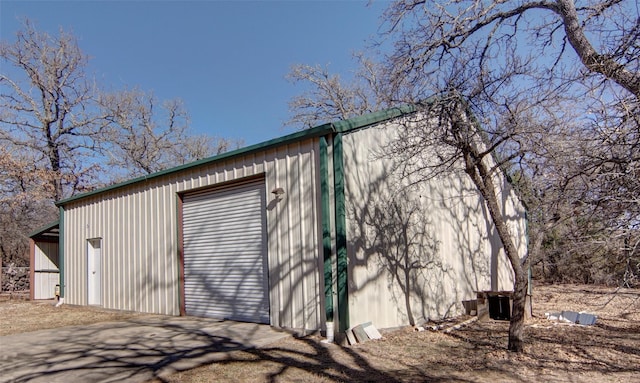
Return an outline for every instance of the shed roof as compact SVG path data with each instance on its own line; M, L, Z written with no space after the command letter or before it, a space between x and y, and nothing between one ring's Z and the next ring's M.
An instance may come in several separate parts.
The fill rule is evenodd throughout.
M30 239L31 238L35 240L57 240L59 237L59 220L50 223L45 226L41 227L37 229L33 232L28 235Z
M310 138L323 136L333 133L342 133L363 128L407 114L415 112L416 108L412 105L401 106L367 114L344 120L328 123L249 146L210 157L186 164L135 178L126 181L57 201L56 206L62 206L74 201L117 189L188 169L234 157L244 155L282 145L303 140Z

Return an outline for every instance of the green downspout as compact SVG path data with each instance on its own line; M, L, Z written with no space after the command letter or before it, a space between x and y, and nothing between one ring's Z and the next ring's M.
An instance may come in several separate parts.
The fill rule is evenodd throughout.
M59 274L60 294L60 298L65 298L65 268L64 245L64 235L65 231L64 214L64 209L61 205L59 208L59 261Z
M326 322L333 322L334 315L333 296L332 259L332 239L331 241L330 206L329 172L328 165L328 146L326 137L320 137L320 177L321 199L322 229L323 258L324 266L324 286Z
M339 320L339 326L338 331L342 332L347 330L349 326L348 307L348 273L346 227L345 196L344 183L344 171L343 156L342 133L338 133L334 136L333 145L334 190L335 212L336 248L337 260L337 297Z

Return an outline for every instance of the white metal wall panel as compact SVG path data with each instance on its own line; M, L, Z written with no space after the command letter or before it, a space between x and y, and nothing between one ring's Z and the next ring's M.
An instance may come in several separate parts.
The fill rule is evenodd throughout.
M382 156L386 146L395 136L397 125L388 123L344 135L345 188L348 232L349 280L349 317L352 324L370 321L383 328L409 324L408 309L416 322L453 315L462 311L461 301L475 298L474 291L491 289L494 279L499 279L496 288L509 289L510 269L504 258L501 244L488 220L489 216L475 186L460 172L418 183L411 188L402 188L403 181L394 172L393 159ZM523 210L514 204L514 196L507 191L505 204L514 233L518 234L519 245L523 255L526 248ZM405 243L397 237L391 236L386 228L389 224L404 228L410 241ZM407 276L402 269L393 267L394 262L423 266L412 269ZM395 281L408 278L411 284L409 289ZM435 242L435 249L429 246ZM397 251L407 248L407 252Z
M86 259L86 239L102 237L103 295L103 307L153 313L176 315L180 314L180 298L178 240L177 195L202 188L263 175L265 181L266 225L271 323L275 326L297 329L320 330L324 312L320 308L320 276L318 263L322 256L318 206L319 194L317 164L318 139L302 141L194 167L75 201L64 206L65 298L69 304L87 304ZM276 201L270 190L281 186L285 191L284 199Z
M34 299L54 299L55 287L59 282L58 255L58 243L50 242L42 242L38 241L35 245L34 264L34 287Z
M269 308L267 265L265 239L265 182L261 182L184 196L183 213L185 308L187 315L203 316L263 323L270 323Z

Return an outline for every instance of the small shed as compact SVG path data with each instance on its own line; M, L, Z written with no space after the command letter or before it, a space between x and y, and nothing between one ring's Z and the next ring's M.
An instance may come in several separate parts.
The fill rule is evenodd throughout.
M378 154L393 139L400 123L417 111L409 105L323 125L76 196L57 202L60 212L59 262L50 262L60 266L61 294L66 303L171 315L195 315L255 322L305 332L325 330L330 321L340 333L352 325L371 320L378 328L393 327L463 312L462 301L474 297L474 291L511 288L511 269L502 256L502 247L477 190L463 177L454 174L448 179L430 181L413 188L402 187L402 182L393 172L392 160ZM505 180L501 180L503 206L524 253L526 244L523 208Z
M51 299L55 297L56 291L60 283L59 254L59 222L56 221L48 225L37 230L29 235L30 239L30 297L32 300L37 299Z

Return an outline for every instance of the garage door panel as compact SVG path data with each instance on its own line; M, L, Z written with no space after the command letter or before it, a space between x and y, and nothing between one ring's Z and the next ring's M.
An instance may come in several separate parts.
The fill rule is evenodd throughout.
M198 220L197 225L190 227L185 227L185 229L190 230L196 230L213 225L221 225L224 221L224 224L230 228L242 228L246 224L246 220L251 218L251 216L245 215L236 215L236 213L227 211L228 212L216 212L215 215L212 211L211 215L205 216L204 215L199 217L195 215L190 215ZM245 206L245 208L252 208L251 206ZM252 207L255 209L258 207ZM187 214L189 212L184 212Z
M265 323L269 323L268 281L266 260L265 203L265 189L263 181L226 189L183 196L183 221L185 308L187 315L205 316Z
M223 230L226 228L213 226L208 228L208 230L195 231L187 233L186 231L183 235L192 235L195 237L185 242L185 244L209 244L213 245L220 244L230 244L235 245L236 248L242 246L243 249L256 249L256 251L261 251L261 247L258 247L255 242L262 239L262 236L258 234L244 233L233 233L229 234L223 238L214 238L201 236L198 234L204 234L208 231L213 230ZM258 228L253 230L260 230ZM246 228L250 230L252 228Z
M192 214L196 217L203 218L201 217L219 216L222 214L227 212L242 215L249 215L245 208L249 205L256 207L260 206L260 204L253 201L248 201L244 203L240 201L224 199L213 199L209 201L202 201L195 203L191 206L187 207L184 211ZM225 205L225 208L220 210L209 210L210 204L213 203L220 205ZM249 193L244 195L248 197L260 198L256 193Z
M195 236L184 241L187 243L192 240L216 240L235 239L239 236L251 237L260 236L257 232L262 228L250 225L243 225L241 220L236 223L232 222L227 226L224 222L224 217L217 220L200 225L202 226L185 228L184 233L185 235L194 234ZM197 236L198 234L208 232L213 230L224 230L228 234L224 237L211 237ZM249 217L245 218L249 220ZM250 241L245 243L251 243Z

